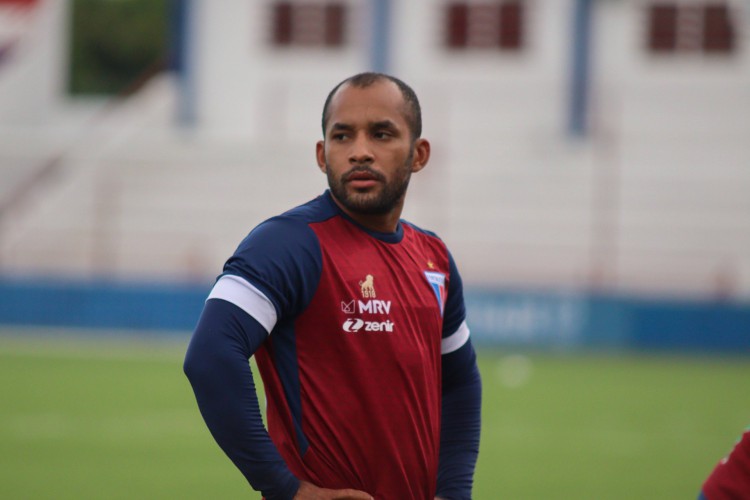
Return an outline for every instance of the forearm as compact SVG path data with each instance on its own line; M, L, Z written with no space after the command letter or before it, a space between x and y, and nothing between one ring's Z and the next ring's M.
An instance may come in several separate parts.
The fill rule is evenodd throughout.
M456 352L444 356L441 439L437 492L437 496L445 500L459 500L470 499L476 462L478 457L481 421L481 380L473 348L469 342Z
M240 470L254 489L261 491L267 500L292 499L299 486L299 481L290 472L270 438L263 424L248 359L257 346L261 327L254 319L231 304L220 300L209 300L193 335L185 358L184 369L192 386L202 415L212 435L222 449Z

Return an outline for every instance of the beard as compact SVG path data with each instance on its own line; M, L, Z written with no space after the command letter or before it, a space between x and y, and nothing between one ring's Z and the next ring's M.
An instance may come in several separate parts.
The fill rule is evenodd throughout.
M355 166L338 178L333 175L330 166L326 161L326 173L330 190L335 198L348 210L354 213L365 215L384 215L392 211L404 197L408 187L411 175L411 166L413 155L413 148L405 163L395 172L392 180L388 182L384 175L375 171L368 165ZM364 172L369 174L381 184L382 188L373 192L359 192L347 189L347 181L353 174Z

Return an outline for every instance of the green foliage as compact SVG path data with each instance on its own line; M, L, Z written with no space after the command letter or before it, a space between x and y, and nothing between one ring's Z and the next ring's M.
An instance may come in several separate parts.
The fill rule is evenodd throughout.
M477 500L604 499L658 498L662 500L693 498L713 465L727 453L750 419L750 402L746 399L750 368L746 359L560 355L511 356L483 350L479 355L484 387L483 436L474 496ZM202 421L181 366L187 338L171 343L53 337L37 338L0 336L0 498L70 499L93 498L121 499L144 498L259 498L217 446Z
M116 94L124 91L153 68L165 62L168 54L168 0L73 0L71 20L70 66L69 91L74 94Z

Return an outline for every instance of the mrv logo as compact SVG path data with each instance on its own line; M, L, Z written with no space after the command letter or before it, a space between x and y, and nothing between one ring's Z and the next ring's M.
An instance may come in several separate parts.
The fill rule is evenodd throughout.
M388 320L382 322L372 321L367 321L357 318L349 318L342 325L345 332L355 333L360 331L371 332L393 332L394 324L392 321Z
M390 314L391 301L379 300L370 300L366 301L356 300L352 300L348 302L342 300L341 305L342 311L347 314L354 314L355 312L359 312L359 314Z

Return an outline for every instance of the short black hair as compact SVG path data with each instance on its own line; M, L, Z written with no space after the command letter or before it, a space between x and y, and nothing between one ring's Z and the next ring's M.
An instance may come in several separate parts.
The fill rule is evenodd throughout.
M364 72L350 77L342 81L333 88L328 95L324 104L321 122L323 134L325 138L326 128L329 117L329 106L333 97L339 89L345 84L349 84L355 87L364 88L383 80L391 81L397 85L402 95L407 108L406 115L406 121L410 128L413 141L421 137L422 129L421 107L416 94L411 87L401 80L393 76L382 73L372 72Z

